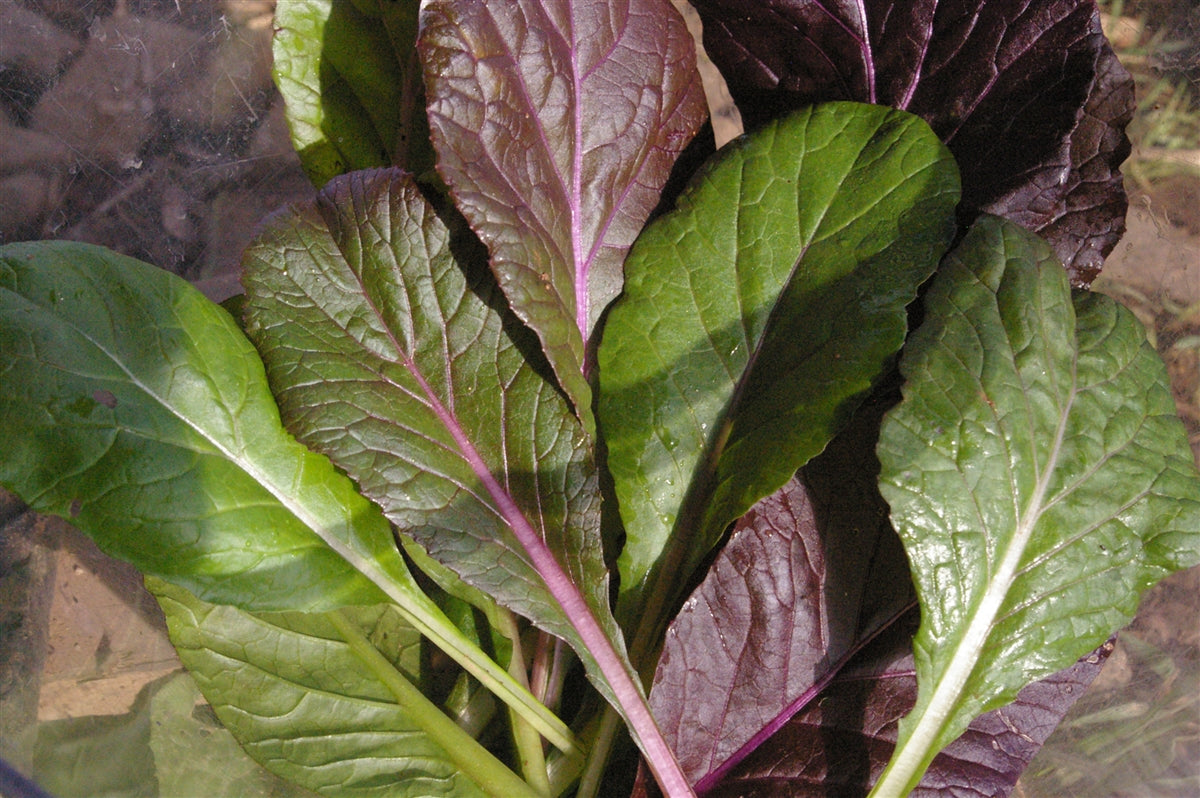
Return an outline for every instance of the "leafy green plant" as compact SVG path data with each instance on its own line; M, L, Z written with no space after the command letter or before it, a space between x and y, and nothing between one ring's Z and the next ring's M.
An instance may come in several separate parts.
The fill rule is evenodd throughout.
M702 165L704 101L684 23L666 2L292 2L278 8L277 68L301 159L321 191L270 218L245 255L240 321L173 276L106 250L59 242L0 248L0 428L9 442L0 479L37 509L69 518L111 553L139 566L164 610L176 649L220 719L255 760L300 786L330 795L545 795L638 792L746 794L761 780L896 794L963 783L1005 792L1103 659L1105 641L1133 614L1140 593L1167 573L1200 561L1200 482L1156 356L1133 316L1102 296L1077 291L1119 235L1125 91L1090 4L1047 2L1013 20L984 7L964 46L952 12L924 6L889 28L886 3L830 5L827 18L796 18L735 29L767 3L700 3L710 48L731 82L753 130ZM762 69L782 30L804 44L786 69ZM800 72L774 95L750 78ZM993 79L947 87L985 63Z

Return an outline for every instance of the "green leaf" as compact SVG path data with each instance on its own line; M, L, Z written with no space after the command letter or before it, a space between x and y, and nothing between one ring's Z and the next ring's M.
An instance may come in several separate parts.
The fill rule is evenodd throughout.
M9 448L0 463L0 481L38 510L67 518L109 553L208 600L253 610L322 610L394 600L412 622L464 667L528 717L558 746L572 747L566 727L458 631L417 585L399 555L388 522L327 459L299 445L283 428L259 355L230 316L177 276L97 247L72 243L44 242L0 247L0 370L5 390L0 393L0 433Z
M978 222L944 264L929 293L925 323L912 337L900 369L907 380L902 403L885 418L878 450L882 464L881 487L907 551L922 608L922 624L914 642L919 692L916 708L901 723L897 751L875 790L881 795L901 794L913 786L936 753L961 733L975 716L1010 702L1022 686L1069 665L1131 619L1141 592L1170 572L1200 562L1200 479L1170 394L1165 369L1133 315L1103 295L1070 292L1066 273L1047 244L1012 223L988 216Z
M319 187L336 175L356 169L400 165L419 175L431 169L433 164L420 70L415 49L419 3L415 0L289 0L275 8L274 77L284 98L293 144L310 179Z
M156 685L150 704L150 747L154 756L160 796L204 795L213 798L243 798L247 796L313 796L308 791L276 778L248 757L231 733L221 725L209 707L199 704L202 696L192 676L180 670Z
M731 523L760 498L783 486L797 468L823 448L903 342L906 308L949 244L958 192L957 172L949 153L921 120L902 112L875 106L835 103L802 111L734 144L679 198L678 209L651 224L636 243L627 262L625 295L613 307L600 348L600 420L628 538L619 560L623 619L634 616L646 601L663 601L656 579L680 586Z
M480 762L508 774L503 795L531 794L530 790L465 732L436 728L454 724L427 699L414 705L399 705L390 680L419 681L420 637L390 606L363 608L331 613L249 613L200 601L183 590L157 580L147 580L165 612L173 644L219 718L255 760L282 777L328 796L472 796L489 794L481 787ZM369 647L365 657L359 643Z
M44 241L0 247L0 431L8 449L0 464L0 480L37 510L68 518L109 553L134 564L142 571L179 583L207 600L265 609L319 610L385 600L379 586L411 583L385 520L326 459L303 448L283 429L257 353L228 314L180 279L164 271L94 246Z
M247 329L260 348L287 424L301 440L330 456L401 530L468 583L547 631L570 641L604 691L614 675L600 664L604 648L619 671L621 638L608 608L607 577L600 538L597 478L585 432L565 398L535 365L544 364L535 341L508 310L491 277L482 250L448 228L421 195L412 178L396 169L354 173L330 182L314 200L274 219L246 253Z

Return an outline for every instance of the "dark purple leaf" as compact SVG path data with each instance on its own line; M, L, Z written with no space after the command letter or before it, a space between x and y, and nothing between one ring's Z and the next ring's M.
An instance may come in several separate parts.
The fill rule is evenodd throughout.
M736 769L718 787L706 794L706 798L725 798L753 796L864 796L887 762L895 745L898 719L912 709L917 691L907 635L891 635L879 641L892 650L877 660L885 665L846 673ZM965 734L946 748L932 763L913 796L1003 796L1011 792L1020 775L1063 716L1099 672L1114 644L1110 641L1069 668L1024 688L1014 703L976 718Z
M963 221L968 224L981 210L1003 215L1050 239L1076 285L1088 285L1123 232L1126 201L1117 168L1130 151L1123 130L1133 110L1132 82L1103 36L1095 3L1076 0L1036 0L1008 3L979 0L823 0L695 0L704 24L705 47L726 78L749 128L801 105L842 98L903 108L926 119L958 158L963 180Z
M834 676L847 657L914 601L907 563L875 485L878 468L872 451L885 401L868 405L828 450L777 493L759 502L738 524L731 539L669 630L651 694L651 708L689 776L701 790L717 782L722 774L784 724Z
M1012 219L1037 232L1054 246L1057 256L1067 265L1074 285L1088 285L1099 273L1103 261L1124 233L1127 202L1120 173L1115 167L1129 155L1130 145L1124 130L1131 117L1134 104L1134 87L1129 74L1114 57L1100 59L1093 89L1069 139L1069 158L1071 167L1066 176L1067 184L1050 192L1042 202L1035 196L1032 187L992 201L983 210ZM1038 213L1041 207L1052 209L1050 213Z
M590 415L590 391L584 377L589 339L602 311L621 291L624 255L656 205L676 158L708 115L692 42L681 16L668 0L510 0L486 3L433 0L422 9L421 51L429 101L429 118L440 171L465 216L491 251L493 270L516 314L537 333L558 377L582 416Z

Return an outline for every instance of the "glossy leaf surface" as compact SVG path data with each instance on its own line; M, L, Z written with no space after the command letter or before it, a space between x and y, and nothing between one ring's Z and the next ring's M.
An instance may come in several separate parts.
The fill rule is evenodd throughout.
M249 614L231 607L208 604L167 583L149 583L166 615L172 643L218 717L253 758L280 776L330 796L481 796L487 794L459 770L452 757L423 731L420 724L406 714L387 687L361 659L324 614L286 613ZM352 620L409 680L420 680L420 636L390 608L372 607L353 611Z
M919 118L879 106L831 104L802 111L734 144L680 197L677 209L653 222L635 245L626 266L627 290L608 318L600 351L600 420L628 538L619 560L624 611L634 615L663 567L677 587L732 522L760 498L774 492L829 441L902 343L906 326L905 309L948 245L957 195L957 174L950 155Z
M1104 38L1095 4L1076 0L1034 0L1015 4L982 0L883 0L811 2L804 0L696 0L703 21L705 47L728 82L734 98L750 128L797 107L829 100L857 100L905 109L924 118L952 149L962 171L964 216L968 222L982 210L1002 215L1047 236L1077 284L1089 284L1124 231L1125 197L1118 168L1131 149L1123 131L1133 111L1133 83Z
M899 748L879 787L886 793L910 788L937 751L962 733L974 716L1009 702L1023 685L1065 667L1130 620L1141 592L1165 575L1200 560L1200 479L1170 394L1164 367L1134 316L1101 294L1072 295L1052 250L1037 237L1004 220L984 216L942 266L928 296L926 321L911 339L900 368L907 381L903 401L885 420L880 439L881 488L909 556L924 618L914 644L920 691L915 709L900 725Z
M260 347L285 420L302 441L330 456L399 528L432 556L502 604L572 644L589 667L597 667L594 650L621 644L607 604L607 575L599 536L597 478L582 426L557 388L533 365L542 361L532 338L504 306L478 247L450 232L405 173L389 170L354 174L333 180L314 201L277 216L246 254L247 331Z
M109 553L211 600L260 609L320 609L383 601L382 589L415 590L384 519L325 458L308 451L284 430L257 353L229 315L182 280L166 272L97 247L71 243L12 244L0 249L0 368L6 388L0 393L0 427L7 449L0 461L0 481L38 510L67 518Z
M418 174L432 168L433 158L425 113L423 89L416 51L419 0L288 0L275 9L273 51L274 77L285 101L292 142L310 179L319 187L333 177L351 170L398 165Z
M421 52L430 99L429 116L440 171L459 207L492 254L492 267L516 314L537 333L558 378L583 416L591 417L591 397L585 377L590 339L602 311L621 291L623 259L658 200L676 158L708 115L695 59L694 44L679 13L668 0L515 0L502 3L431 1L422 10Z
M915 602L902 548L887 519L887 509L879 495L874 450L880 416L889 403L873 398L825 451L779 491L759 502L740 520L703 581L670 626L651 692L651 707L698 790L709 789L813 699L858 648Z

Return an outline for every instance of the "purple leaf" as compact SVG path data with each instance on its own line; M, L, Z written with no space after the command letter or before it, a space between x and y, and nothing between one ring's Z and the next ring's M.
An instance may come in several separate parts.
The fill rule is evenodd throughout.
M706 797L865 795L887 762L896 741L897 720L912 708L917 693L907 635L888 635L890 655L882 657L883 667L856 671L840 678L733 772ZM1069 668L1024 688L1014 703L978 717L963 736L949 745L933 762L913 796L975 795L1002 796L1011 792L1020 775L1064 715L1099 672L1114 644L1111 640Z
M721 776L807 704L855 650L914 601L906 561L874 482L879 468L872 452L884 403L878 401L866 407L830 448L780 491L758 503L737 525L733 536L669 630L651 694L651 707L688 775L702 791L718 782Z
M1103 36L1095 4L1076 0L1032 0L1018 4L977 0L917 0L908 4L885 0L695 0L704 24L705 47L724 76L750 128L787 110L819 101L848 99L894 106L922 116L954 152L963 175L963 223L969 223L981 210L1005 216L1050 239L1076 285L1089 284L1123 232L1126 201L1117 168L1130 151L1123 132L1133 110L1132 82Z
M1123 130L1131 118L1134 105L1134 87L1128 73L1113 56L1099 60L1094 86L1067 143L1069 151L1061 151L1061 160L1068 158L1072 168L1066 173L1066 184L1040 197L1033 182L1020 185L1009 195L992 200L982 210L1012 219L1037 232L1054 246L1057 256L1067 265L1073 284L1087 286L1098 275L1103 261L1124 233L1127 202L1120 173L1116 168L1130 153L1130 144Z
M694 44L681 17L667 0L514 0L500 3L431 1L423 9L420 43L429 103L429 118L440 170L462 212L491 252L493 270L516 314L537 333L557 376L582 417L590 416L590 391L584 376L591 333L605 306L621 292L624 255L655 206L676 158L708 115L695 61Z

